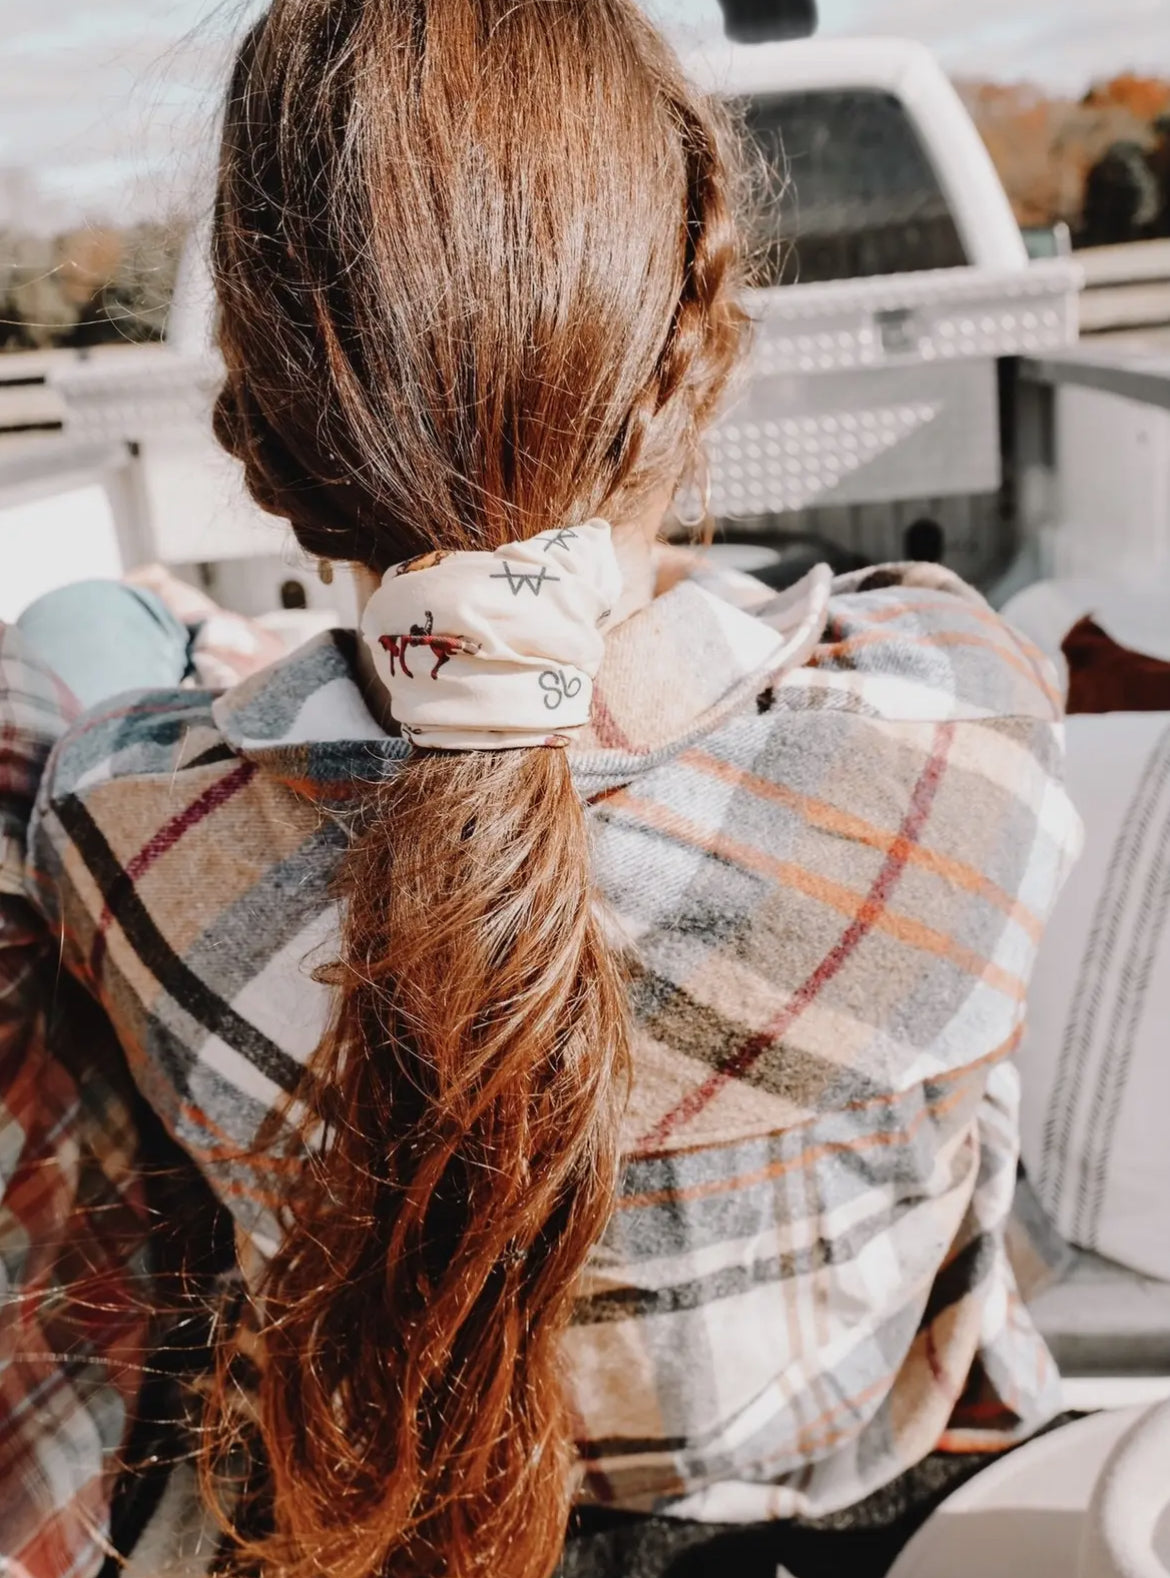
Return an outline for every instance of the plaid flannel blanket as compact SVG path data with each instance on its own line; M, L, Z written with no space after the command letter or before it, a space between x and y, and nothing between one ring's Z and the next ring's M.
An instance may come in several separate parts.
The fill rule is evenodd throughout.
M136 1099L108 1025L89 999L57 978L58 947L24 892L24 833L48 750L78 708L54 677L22 651L14 631L0 629L0 1243L0 1550L15 1578L57 1578L94 1571L103 1558L111 1494L149 1356L152 1294L149 1261L149 1214L140 1168Z
M1059 1407L1056 1373L1019 1297L1004 1244L1017 1167L1015 1047L1035 945L1078 843L1078 822L1061 786L1060 706L1043 660L947 571L903 565L830 582L823 571L782 597L741 576L691 572L610 638L589 733L570 753L590 813L599 898L630 960L637 1035L624 1190L588 1271L564 1357L579 1427L584 1496L722 1521L823 1513L849 1505L940 1445L998 1447L1035 1428ZM69 707L0 633L5 849L2 941L6 991L3 1255L11 1313L37 1307L23 1242L62 1243L71 1213L104 1193L135 1209L124 1115L93 1112L86 1142L95 1180L45 1191L18 1167L26 1132L40 1123L37 1177L56 1176L79 1155L76 1077L55 1108L23 1092L22 1069L48 1057L30 960L50 956L103 1007L140 1091L231 1212L246 1257L263 1257L278 1231L279 1174L244 1155L274 1102L298 1081L330 1006L312 972L335 945L332 880L353 795L406 754L372 719L355 680L353 637L332 631L228 692L151 693L95 710L71 728L43 768ZM101 1504L133 1394L112 1331L92 1333L84 1386L64 1359L29 1369L24 1345L66 1353L18 1312L4 1328L0 1364L0 1548L49 1578L100 1565ZM41 778L39 804L26 838L28 798ZM125 1264L109 1274L129 1287L137 1270ZM73 1069L98 1052L72 1044Z

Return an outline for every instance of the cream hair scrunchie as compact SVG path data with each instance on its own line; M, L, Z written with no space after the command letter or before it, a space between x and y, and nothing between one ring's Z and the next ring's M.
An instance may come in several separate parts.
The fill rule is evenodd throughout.
M605 649L602 631L621 597L622 579L608 522L597 519L487 551L438 551L391 567L364 610L360 629L372 652L377 672L389 691L392 714L406 737L419 748L446 750L500 750L567 744L567 733L589 722L593 685Z

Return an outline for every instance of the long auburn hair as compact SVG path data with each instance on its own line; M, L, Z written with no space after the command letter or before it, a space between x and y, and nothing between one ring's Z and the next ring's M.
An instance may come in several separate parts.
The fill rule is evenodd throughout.
M375 570L433 548L489 548L601 513L620 522L674 480L720 395L743 340L723 122L631 0L276 0L240 53L226 108L212 250L225 376L215 429L262 507L288 519L306 551ZM207 1423L206 1488L243 1456L251 1490L229 1515L233 1567L275 1577L548 1578L561 1547L573 1485L572 1437L558 1352L580 1270L606 1224L616 1187L630 1040L626 981L594 911L584 814L562 750L412 754L388 781L366 788L341 876L342 920L334 1022L315 1055L281 1241L243 1318L223 1337Z

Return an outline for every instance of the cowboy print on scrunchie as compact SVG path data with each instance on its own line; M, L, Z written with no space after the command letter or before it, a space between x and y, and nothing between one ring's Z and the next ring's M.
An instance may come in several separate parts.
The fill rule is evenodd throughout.
M390 568L367 605L360 625L379 675L389 691L392 712L404 735L420 749L489 750L566 744L565 734L588 723L595 677L604 651L603 629L620 597L622 581L608 522L598 519L501 546L495 551L435 552Z

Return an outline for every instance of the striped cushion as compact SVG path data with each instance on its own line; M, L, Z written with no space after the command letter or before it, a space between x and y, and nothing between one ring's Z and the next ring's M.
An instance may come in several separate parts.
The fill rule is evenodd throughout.
M1020 1059L1023 1088L1023 1155L1043 1203L1069 1241L1154 1277L1170 1279L1170 1150L1166 1138L1170 1087L1170 713L1115 713L1068 719L1068 789L1085 822L1085 852L1065 889L1041 948L1029 996L1029 1026Z

